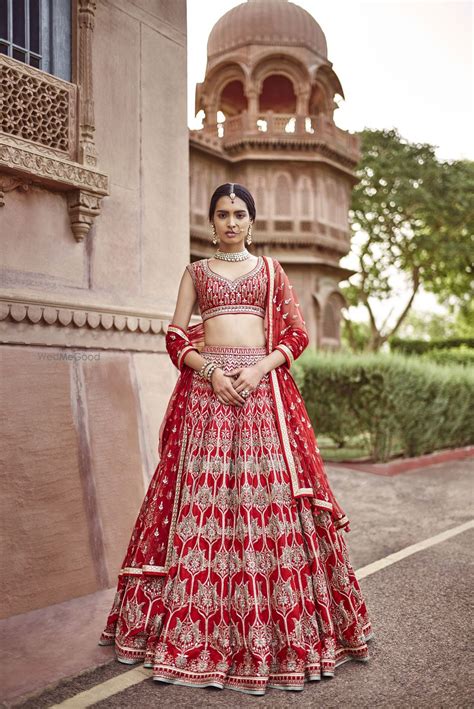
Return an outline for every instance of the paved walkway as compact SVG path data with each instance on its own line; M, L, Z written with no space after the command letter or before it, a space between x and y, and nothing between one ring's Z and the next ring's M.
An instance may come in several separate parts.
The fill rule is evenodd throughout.
M473 476L474 463L472 459L439 464L389 477L341 468L326 467L335 493L351 521L351 532L345 536L366 600L376 636L369 644L371 655L368 664L349 662L336 669L335 677L306 684L302 693L268 690L264 697L254 697L229 690L190 688L153 682L150 671L138 666L131 668L114 661L113 648L96 646L115 589L5 621L2 659L4 706L40 707L63 706L71 709L88 706L113 707L216 707L266 707L275 709L292 706L301 709L318 706L330 709L344 705L361 709L366 707L452 709L469 707L473 688L468 683L470 604L472 593L472 549L474 545ZM25 695L34 692L35 696L25 700ZM53 688L38 692L56 682Z

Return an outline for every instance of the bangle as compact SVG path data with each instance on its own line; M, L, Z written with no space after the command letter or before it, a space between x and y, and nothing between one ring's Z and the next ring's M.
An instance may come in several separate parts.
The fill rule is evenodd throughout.
M213 363L210 361L208 361L203 364L198 373L199 373L199 375L205 378L207 378L206 376L206 372L207 368Z
M212 374L214 371L218 366L218 364L213 362L212 364L206 372L206 376L209 381L211 381Z

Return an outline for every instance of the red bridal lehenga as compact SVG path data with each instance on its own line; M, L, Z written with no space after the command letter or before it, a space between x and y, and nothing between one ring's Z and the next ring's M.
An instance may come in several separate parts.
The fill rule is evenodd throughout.
M332 493L305 405L289 368L308 344L308 335L295 292L278 260L261 255L252 270L233 281L212 271L206 258L189 265L203 321L221 313L244 312L264 317L266 347L205 345L202 322L185 330L171 323L166 334L167 351L180 373L161 425L159 437L159 462L139 512L120 572L114 602L98 644L114 644L117 659L125 663L143 662L155 680L198 687L212 686L263 695L267 687L301 691L305 682L335 675L335 668L351 659L366 662L369 658L367 641L374 636L364 598L352 567L342 530L349 531L349 520ZM277 348L285 356L285 363L264 375L241 408L219 402L210 383L183 363L184 355L193 348L226 370L251 365Z

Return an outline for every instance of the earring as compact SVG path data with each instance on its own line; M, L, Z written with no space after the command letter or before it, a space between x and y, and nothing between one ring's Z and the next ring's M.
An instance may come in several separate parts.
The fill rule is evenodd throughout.
M252 242L251 233L252 225L249 225L248 231L247 234L247 243L249 246Z
M212 224L212 229L213 235L212 242L214 245L217 244L217 235L216 231L215 226L216 225Z

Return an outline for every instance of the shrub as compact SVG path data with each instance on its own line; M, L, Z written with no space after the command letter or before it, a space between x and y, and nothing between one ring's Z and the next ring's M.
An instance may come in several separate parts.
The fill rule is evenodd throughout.
M416 358L402 354L372 353L362 354L317 352L313 350L306 350L293 367L298 369L297 380L316 433L327 435L340 444L356 435L367 434L370 444L371 457L380 461L388 460L396 442L402 445L404 456L416 456L443 448L470 445L474 438L474 372L469 368L455 364L442 365L425 358Z

